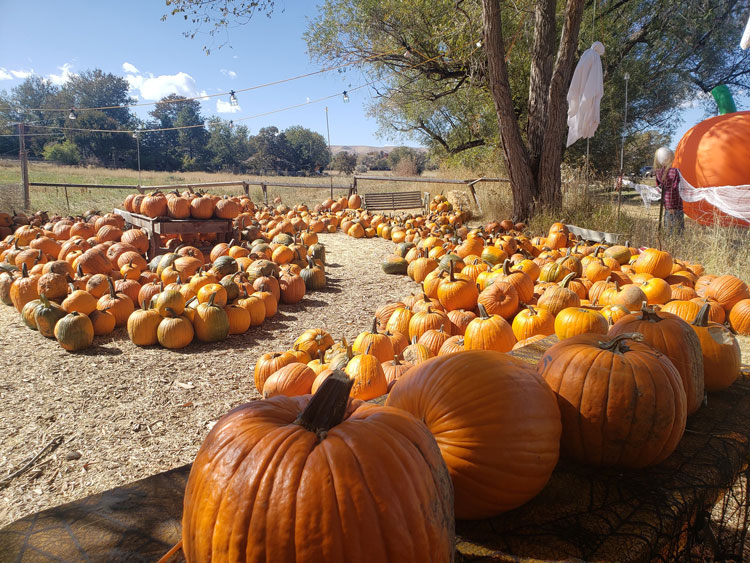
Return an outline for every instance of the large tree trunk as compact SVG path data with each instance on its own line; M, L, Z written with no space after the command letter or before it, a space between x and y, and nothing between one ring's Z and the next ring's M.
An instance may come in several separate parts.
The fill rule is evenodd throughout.
M536 3L534 27L534 38L530 74L528 105L527 139L532 169L536 175L538 171L546 128L547 108L549 100L549 84L553 73L554 55L554 46L556 34L556 0L540 0Z
M565 19L554 67L551 60L555 38L555 0L540 0L535 11L535 35L532 59L529 98L528 147L524 142L514 109L505 58L502 29L502 13L499 0L482 0L483 32L490 90L496 109L501 140L510 177L514 203L513 220L527 220L537 206L559 210L562 202L560 170L567 119L567 91L571 78L584 4L584 0L568 0L565 13Z
M538 202L543 207L554 210L560 209L562 202L560 167L562 162L567 124L567 93L571 80L585 0L568 0L565 13L565 19L554 69L549 87L549 95L547 107L547 116L537 179L539 187Z
M502 145L510 177L513 200L513 220L523 221L529 218L532 212L537 188L536 179L531 167L528 153L515 115L509 81L503 41L501 11L498 0L482 0L484 45L488 63L488 73L490 90L496 109Z

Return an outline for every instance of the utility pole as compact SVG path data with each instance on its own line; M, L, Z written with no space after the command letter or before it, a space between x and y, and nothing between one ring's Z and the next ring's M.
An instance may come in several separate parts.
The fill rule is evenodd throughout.
M25 132L26 126L23 122L18 124L19 132L19 158L21 167L21 171L23 190L24 210L28 211L30 207L29 182L28 171L28 157L25 145Z

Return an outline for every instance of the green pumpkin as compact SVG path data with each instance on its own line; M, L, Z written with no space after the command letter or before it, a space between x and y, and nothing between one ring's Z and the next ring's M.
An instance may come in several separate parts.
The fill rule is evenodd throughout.
M416 246L413 242L404 242L397 244L396 249L394 252L395 256L405 257L410 250Z
M38 306L42 304L42 301L39 299L35 299L26 303L23 307L21 312L22 318L27 327L33 330L38 330L35 318L35 311Z
M326 253L324 245L320 243L315 243L308 248L308 255L315 259L320 260L324 265L326 261Z
M290 235L286 233L281 233L272 238L272 242L276 244L288 246L292 245L294 242L294 238Z
M55 326L54 333L56 339L65 350L70 351L78 351L88 348L93 344L94 332L92 323L88 316L73 312L60 319Z
M219 278L224 278L225 276L237 273L239 269L237 262L233 257L227 255L219 257L215 260L212 266L212 270L216 273Z
M156 270L156 274L161 278L163 272L166 268L174 263L180 256L175 253L171 252L165 254L161 256L159 261Z
M225 289L227 293L227 303L231 303L236 300L239 296L240 290L239 285L235 281L236 274L225 275L221 280L220 283Z
M251 264L247 271L248 276L251 281L253 281L259 277L277 277L280 272L279 266L270 260L257 260Z
M38 331L44 336L48 338L54 338L54 329L58 321L68 314L59 304L49 301L43 294L40 297L41 304L36 307L33 314Z
M321 267L315 264L312 257L308 257L308 265L301 270L300 274L305 284L306 290L320 290L326 287L326 279L324 271Z
M406 275L409 263L404 258L395 255L391 255L384 260L381 266L383 271L387 274L398 275Z
M447 254L442 257L439 262L439 269L446 272L449 272L451 268L451 263L455 263L460 262L462 263L462 259L458 256L451 253L452 254ZM455 270L458 271L458 269Z
M229 334L229 319L224 309L213 304L215 294L212 294L208 302L199 304L196 308L193 320L196 337L203 342L216 342L226 339Z

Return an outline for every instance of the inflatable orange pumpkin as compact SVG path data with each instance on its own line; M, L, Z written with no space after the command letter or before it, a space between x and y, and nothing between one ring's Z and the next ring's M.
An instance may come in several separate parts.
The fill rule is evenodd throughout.
M716 116L703 121L692 128L682 137L676 149L673 167L678 168L684 179L696 188L716 186L735 186L750 185L750 111L743 111ZM730 216L702 199L696 202L683 202L685 214L704 225L713 225L716 218L722 226L736 225L750 227L750 222Z

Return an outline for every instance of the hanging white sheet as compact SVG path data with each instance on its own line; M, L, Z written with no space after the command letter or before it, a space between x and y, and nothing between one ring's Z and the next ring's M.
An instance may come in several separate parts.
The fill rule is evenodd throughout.
M591 47L583 53L575 69L567 96L567 100L569 105L567 122L569 127L567 146L571 145L580 138L592 138L600 122L600 104L603 93L603 74L601 62L601 58L605 50L604 45L600 42L594 42Z
M750 47L750 19L749 19L740 42L740 47L744 50Z

